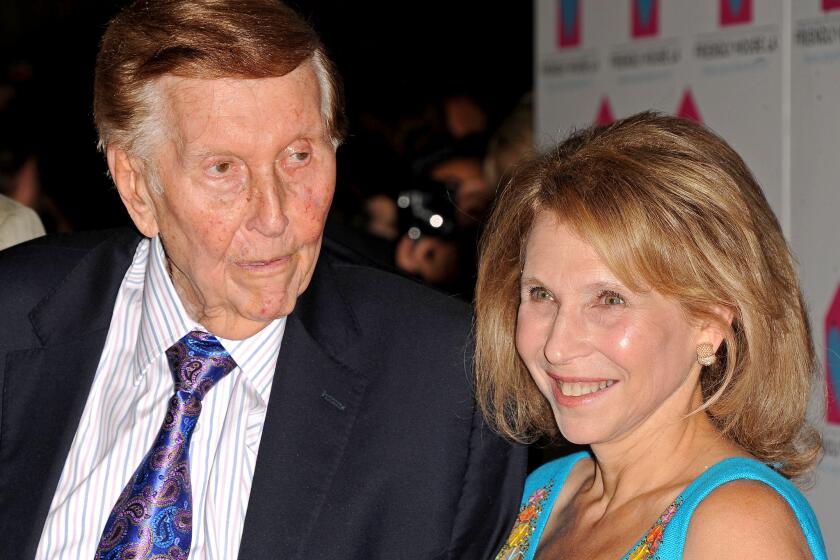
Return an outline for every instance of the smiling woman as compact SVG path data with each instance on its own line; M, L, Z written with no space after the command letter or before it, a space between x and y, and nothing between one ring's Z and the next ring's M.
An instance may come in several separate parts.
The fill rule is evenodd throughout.
M807 502L787 479L804 477L813 467L821 449L818 433L804 420L817 368L793 261L774 215L744 162L724 141L695 123L645 112L606 127L580 131L551 151L521 166L500 194L484 236L476 297L477 369L479 397L488 420L509 438L527 442L546 435L590 446L590 451L548 463L529 477L518 522L498 558L662 558L825 557L818 526Z
M661 424L668 408L691 399L697 379L688 379L700 369L693 367L693 349L700 344L719 345L723 335L711 325L704 328L688 320L677 302L654 291L634 292L614 276L592 247L553 215L544 213L538 215L526 245L516 332L517 351L540 391L549 403L560 432L573 443L592 444L614 440L643 427L656 415L655 424ZM675 417L686 412L678 408L669 415ZM694 406L702 405L699 393Z

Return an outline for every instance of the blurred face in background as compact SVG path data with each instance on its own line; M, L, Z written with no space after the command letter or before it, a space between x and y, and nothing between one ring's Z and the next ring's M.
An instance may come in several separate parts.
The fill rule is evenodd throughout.
M314 72L308 62L285 76L259 79L221 79L205 80L166 76L159 83L164 99L168 132L159 144L149 170L137 172L141 165L133 162L136 200L124 193L129 181L118 165L121 158L109 155L120 191L138 228L147 236L159 235L167 253L173 284L191 316L217 335L235 339L250 336L278 317L288 315L311 278L321 244L323 229L335 183L335 150L328 137L321 108L321 92Z
M436 165L429 173L432 179L453 186L455 191L455 203L459 211L456 215L456 221L460 227L468 227L478 225L483 219L492 199L492 191L484 177L481 160L468 158L455 158Z

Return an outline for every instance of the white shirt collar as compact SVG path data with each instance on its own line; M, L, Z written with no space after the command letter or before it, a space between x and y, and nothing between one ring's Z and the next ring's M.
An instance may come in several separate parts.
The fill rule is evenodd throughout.
M164 250L158 236L151 239L142 297L142 310L137 345L132 369L137 377L143 377L151 363L171 346L192 330L210 331L189 317L175 289L168 272ZM243 340L229 340L217 337L236 362L240 371L250 377L260 398L267 403L274 368L285 328L286 318L282 317L273 321L259 332Z

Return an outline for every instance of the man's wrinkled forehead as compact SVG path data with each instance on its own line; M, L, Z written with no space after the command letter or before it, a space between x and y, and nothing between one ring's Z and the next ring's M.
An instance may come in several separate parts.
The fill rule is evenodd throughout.
M197 142L205 143L217 137L248 136L256 124L274 123L284 134L326 138L328 133L321 109L319 85L311 66L307 64L284 76L256 79L232 77L208 79L166 75L157 80L158 108L167 138L175 144L176 149L183 150L187 145ZM266 83L287 84L295 81L299 93L291 99L282 96L282 87L265 87Z

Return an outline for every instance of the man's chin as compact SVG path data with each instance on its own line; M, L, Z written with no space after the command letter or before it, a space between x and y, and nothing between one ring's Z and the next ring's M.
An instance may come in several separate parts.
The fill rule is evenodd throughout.
M199 319L205 327L213 333L226 339L237 340L247 338L256 334L275 320L289 315L294 309L297 299L297 294L284 292L273 295L263 295L256 297L229 300L227 304L216 308L216 312L206 312Z
M240 313L243 317L251 321L256 322L267 323L288 315L293 311L298 297L285 293L283 298L279 300L275 299L263 302L255 306L251 306Z

